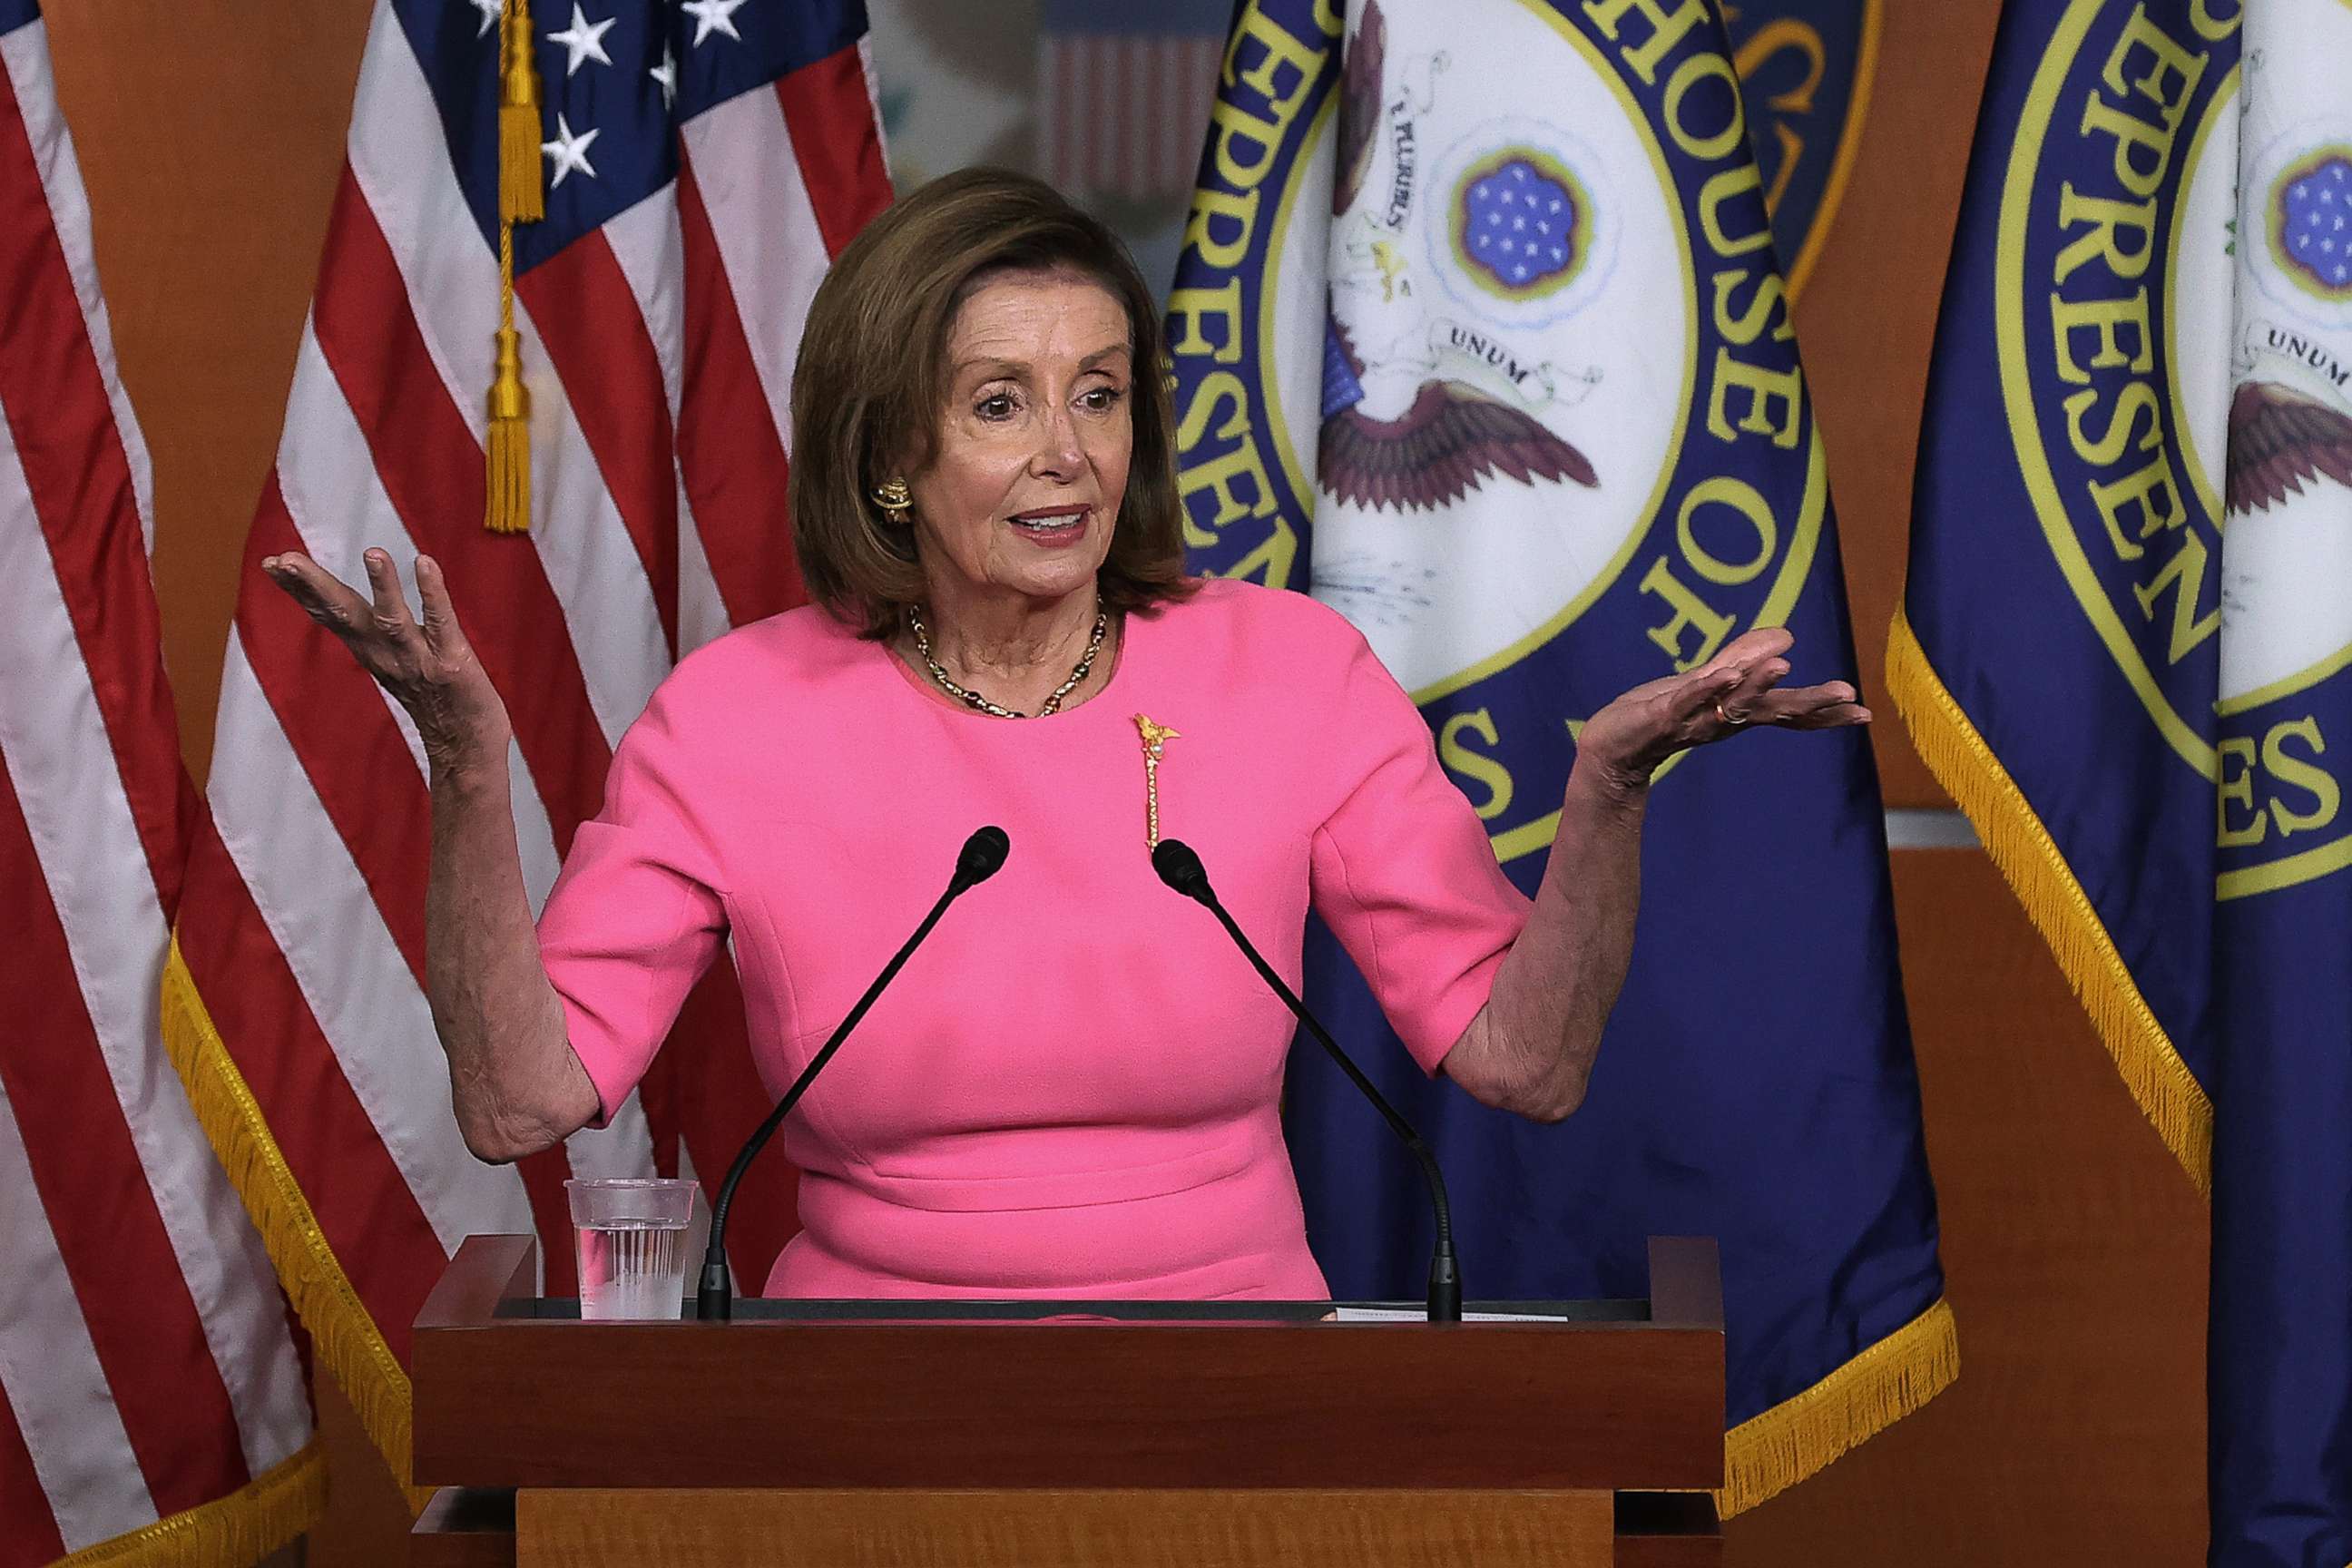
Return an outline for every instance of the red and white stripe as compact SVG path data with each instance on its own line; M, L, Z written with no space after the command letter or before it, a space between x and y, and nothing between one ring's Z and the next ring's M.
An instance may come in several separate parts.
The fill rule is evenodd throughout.
M402 1401L410 1322L449 1253L468 1234L538 1229L551 1292L569 1289L572 1258L560 1183L569 1174L642 1173L671 1165L681 1139L692 1165L723 1171L731 1138L765 1107L743 1047L730 976L718 976L688 1013L704 1026L687 1059L674 1045L613 1124L511 1168L482 1166L461 1147L423 986L428 812L424 759L413 728L328 636L258 574L261 556L299 548L346 581L361 581L362 550L385 547L407 577L420 550L443 563L464 627L513 716L515 819L534 908L581 822L597 811L613 746L682 650L802 599L782 509L790 374L809 299L830 258L888 198L866 66L852 47L691 121L679 181L519 278L517 312L532 404L533 529L519 541L483 531L483 406L498 302L497 266L464 202L424 73L389 5L379 0L275 469L249 534L216 728L210 822L194 852L179 939L196 987L384 1352L336 1364ZM739 1270L761 1270L791 1225L788 1213L736 1249Z
M163 1050L158 995L194 810L163 670L148 557L152 519L147 456L120 384L91 250L86 198L51 89L44 26L36 21L0 42L0 948L9 954L0 989L0 1565L49 1562L219 1501L300 1455L311 1435L303 1374L270 1266Z
M1051 182L1067 191L1141 198L1191 190L1214 98L1225 42L1222 37L1138 36L1046 33L1040 40L1037 68L1038 166Z

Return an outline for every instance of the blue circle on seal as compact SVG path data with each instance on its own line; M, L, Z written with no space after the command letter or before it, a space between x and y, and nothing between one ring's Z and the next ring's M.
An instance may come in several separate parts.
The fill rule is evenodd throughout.
M1549 294L1571 280L1581 268L1590 246L1591 200L1559 160L1531 148L1511 146L1479 161L1461 179L1454 196L1454 254L1480 287L1508 299L1532 298Z
M2327 300L2352 299L2352 149L2339 145L2322 148L2288 168L2276 182L2272 194L2271 230L2273 252L2282 268L2304 289Z

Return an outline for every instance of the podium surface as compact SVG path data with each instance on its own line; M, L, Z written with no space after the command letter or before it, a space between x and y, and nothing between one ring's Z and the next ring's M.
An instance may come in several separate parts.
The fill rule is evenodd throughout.
M1721 1560L1710 1491L1722 1483L1724 1368L1719 1287L1712 1241L1653 1239L1647 1300L1471 1305L1512 1320L1433 1325L1406 1316L1370 1321L1333 1302L740 1301L731 1322L583 1322L576 1301L536 1298L536 1244L527 1237L475 1237L463 1245L417 1319L413 1354L415 1480L444 1489L413 1538L417 1565L468 1563L1235 1563L1703 1564Z

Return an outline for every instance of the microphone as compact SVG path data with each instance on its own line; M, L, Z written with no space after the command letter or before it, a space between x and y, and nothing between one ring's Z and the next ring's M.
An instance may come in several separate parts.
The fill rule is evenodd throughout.
M1451 1227L1450 1208L1441 1172L1429 1146L1351 1060L1311 1012L1266 963L1215 895L1198 855L1181 840L1162 839L1151 852L1153 868L1166 886L1208 908L1264 980L1365 1096L1419 1163L1430 1196L1435 1219L1435 1242L1428 1281L1427 1315L1429 1321L1460 1321L1462 1314L1462 1288Z
M703 1321L730 1321L732 1294L724 1250L724 1230L734 1194L751 1163L856 1025L957 898L1000 870L1009 853L1009 837L1003 828L990 825L972 833L961 847L949 887L745 1143L732 1163L712 1205L708 1245L698 1284L697 1317Z

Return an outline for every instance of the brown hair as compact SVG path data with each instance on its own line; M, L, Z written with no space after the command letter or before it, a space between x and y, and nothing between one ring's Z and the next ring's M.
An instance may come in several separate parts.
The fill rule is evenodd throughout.
M842 252L814 294L792 385L793 445L787 494L795 552L811 598L870 637L887 637L924 591L910 530L886 524L869 493L900 459L919 470L936 457L939 416L949 394L948 342L960 305L983 273L1069 269L1095 280L1123 305L1131 332L1133 446L1129 474L1097 586L1105 608L1133 611L1190 594L1182 559L1182 504L1175 479L1173 426L1157 301L1118 237L1043 182L1005 169L969 168L934 180L879 215Z

